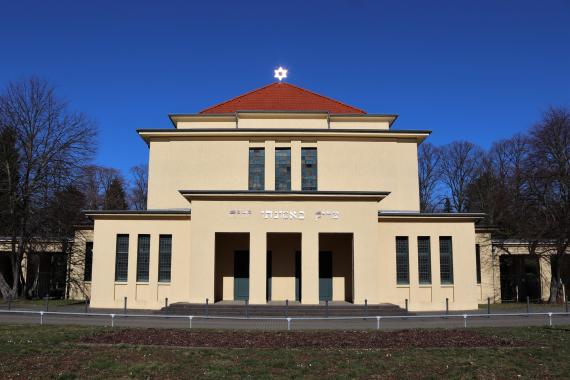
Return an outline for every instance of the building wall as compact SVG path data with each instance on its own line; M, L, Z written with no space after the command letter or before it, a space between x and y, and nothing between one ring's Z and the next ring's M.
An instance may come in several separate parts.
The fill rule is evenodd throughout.
M166 297L170 303L177 302L187 302L190 296L189 277L190 262L189 257L191 225L189 218L173 217L168 220L149 216L144 218L96 219L94 229L93 272L91 294L91 307L100 308L122 308L126 296L129 308L152 309L158 309L164 305ZM160 234L172 234L172 256L171 279L170 283L158 283L158 250ZM136 283L137 245L138 234L150 234L150 263L149 282ZM116 238L118 234L129 234L128 282L115 282L115 273Z
M370 141L366 140L273 140L251 141L247 139L223 140L202 139L198 140L175 140L164 140L150 142L148 201L148 209L188 208L188 202L180 195L179 190L248 190L248 151L250 147L265 147L265 190L273 190L275 170L274 155L275 147L291 147L291 182L292 190L301 190L301 148L306 147L316 147L318 151L318 191L388 191L392 193L379 205L381 210L419 211L419 192L417 158L417 145L416 141L391 139Z
M69 298L75 300L82 300L89 299L91 294L91 281L84 281L86 245L87 242L93 242L93 229L79 229L75 231L73 247L69 260L69 280Z
M379 289L381 301L397 304L403 307L407 298L410 311L445 310L445 302L448 297L450 310L469 310L478 308L478 298L476 280L474 224L472 221L433 221L404 219L400 220L381 220L378 226L380 245L380 262L378 268L380 280ZM408 236L409 244L409 263L410 285L398 285L396 279L396 261L395 244L396 236ZM441 284L440 277L439 236L452 236L454 284L450 285ZM417 236L430 236L432 285L419 285Z

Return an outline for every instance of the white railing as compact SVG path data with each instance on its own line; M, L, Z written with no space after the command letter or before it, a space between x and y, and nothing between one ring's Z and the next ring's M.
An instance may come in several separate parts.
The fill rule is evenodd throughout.
M287 330L292 330L294 321L354 321L359 320L372 321L376 321L376 329L381 330L383 321L406 320L410 321L449 319L463 321L463 327L468 328L468 320L485 319L495 319L509 317L545 317L545 325L553 326L552 318L560 316L570 317L570 312L537 312L515 313L469 313L445 314L399 315L375 316L340 316L318 317L263 317L218 316L194 315L137 314L119 313L84 312L68 312L46 311L18 310L0 310L0 317L4 315L37 315L39 318L39 324L44 325L44 318L48 316L57 316L83 318L96 317L105 318L109 318L110 326L114 328L116 319L143 319L150 320L171 319L184 320L188 321L188 328L192 329L192 323L197 320L206 321L222 320L231 321L281 321L287 323ZM235 328L236 326L227 325L227 328ZM216 328L223 328L223 326L216 326Z

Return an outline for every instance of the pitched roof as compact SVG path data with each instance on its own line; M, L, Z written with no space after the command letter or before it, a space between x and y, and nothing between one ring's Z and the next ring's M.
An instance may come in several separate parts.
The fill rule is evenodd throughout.
M366 112L357 108L288 83L272 83L263 87L246 93L226 101L202 110L199 114L214 114L233 113L237 111L322 111L337 114L366 114Z

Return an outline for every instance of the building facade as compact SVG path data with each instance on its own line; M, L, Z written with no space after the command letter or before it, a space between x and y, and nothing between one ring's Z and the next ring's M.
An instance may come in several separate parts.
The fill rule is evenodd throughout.
M402 306L407 302L410 310L444 310L448 301L450 310L475 309L486 292L477 281L476 223L481 214L426 214L419 211L418 146L430 135L428 130L394 130L395 115L373 114L286 83L274 83L196 113L169 115L174 128L136 131L149 147L148 210L144 211L92 211L87 214L93 220L92 243L92 268L89 282L92 307L111 308L122 307L126 296L130 308L160 309L166 301L196 303L247 300L253 305L287 300L312 305L328 300L355 303L390 303Z

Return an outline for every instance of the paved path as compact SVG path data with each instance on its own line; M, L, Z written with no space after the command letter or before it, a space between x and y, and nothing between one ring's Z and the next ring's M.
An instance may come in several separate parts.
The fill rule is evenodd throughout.
M172 328L246 329L283 330L288 329L288 321L284 319L259 318L241 319L234 319L175 316L166 316L150 312L124 315L120 310L112 318L109 314L103 315L94 312L89 314L76 313L67 315L46 313L42 316L36 311L32 312L0 310L0 323L15 324L93 325L98 326ZM404 317L383 317L378 321L377 317L348 319L341 318L315 319L301 319L291 318L291 330L304 329L376 329L379 321L381 330L388 330L414 328L456 328L471 327L543 326L548 325L570 325L570 314L539 315L517 316L506 314L493 314L489 316L474 311L466 320L462 314L453 314L447 317L423 315Z

